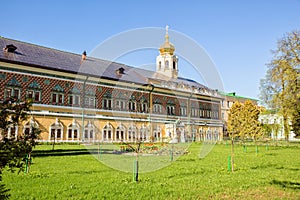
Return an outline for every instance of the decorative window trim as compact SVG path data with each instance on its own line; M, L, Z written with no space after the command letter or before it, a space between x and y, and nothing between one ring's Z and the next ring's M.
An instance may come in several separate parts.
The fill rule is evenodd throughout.
M4 97L5 99L12 98L20 99L21 97L21 88L17 87L11 87L9 86L5 88L4 91Z
M77 140L79 140L80 136L79 138L80 134L80 127L78 123L74 120L73 121L68 127L67 130L67 135L66 137L68 142L71 138L71 141L74 141L74 139ZM71 132L71 136L70 134Z
M57 117L56 120L54 123L50 125L49 130L49 141L52 141L54 139L56 141L63 141L63 134L64 136L63 129L63 125L58 119ZM61 137L58 137L59 136Z
M112 107L113 103L113 100L110 98L103 98L102 103L102 109L108 110L112 110L113 106Z
M121 125L118 126L115 131L115 141L127 141L127 135L126 128L125 126L121 124Z
M110 124L106 124L102 130L102 142L112 142L114 137L113 134L113 126Z
M87 140L91 141L89 140L95 141L96 137L96 130L97 132L95 125L90 121L88 121L88 123L84 128L84 132L82 133L83 135L82 139L85 140Z

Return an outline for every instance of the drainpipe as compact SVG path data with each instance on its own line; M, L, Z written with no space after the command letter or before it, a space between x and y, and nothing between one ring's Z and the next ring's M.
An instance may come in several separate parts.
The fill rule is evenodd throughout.
M192 131L191 130L191 98L193 95L193 93L191 93L188 99L188 109L187 109L189 113L188 114L188 129L190 135ZM192 136L192 140L194 141L194 136Z
M152 92L154 91L155 87L154 85L150 84L151 85L147 85L151 87L151 90L149 92L149 115L148 119L149 117L150 131L149 129L150 133L150 137L153 138L152 128L151 117L153 105Z
M83 85L83 89L82 92L83 90L82 98L83 96L82 101L82 142L84 138L84 129L85 113L85 91L86 83L89 77L90 76L86 76L86 80L85 78Z

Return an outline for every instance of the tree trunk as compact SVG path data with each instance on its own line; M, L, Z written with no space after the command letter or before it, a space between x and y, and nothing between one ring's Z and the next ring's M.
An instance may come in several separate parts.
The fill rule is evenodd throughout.
M283 120L284 132L285 138L288 143L289 140L289 131L288 122L287 115L285 112L283 115Z
M231 143L231 167L233 173L234 171L234 139L232 136Z

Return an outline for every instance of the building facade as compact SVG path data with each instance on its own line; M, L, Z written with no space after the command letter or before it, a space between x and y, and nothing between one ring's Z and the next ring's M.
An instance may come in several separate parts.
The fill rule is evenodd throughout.
M284 126L283 121L283 116L275 113L271 114L262 114L259 116L259 120L262 124L266 124L270 125L271 129L270 138L274 140L284 140L288 139L288 141L300 141L300 138L296 138L295 136L296 136L294 132L291 129L290 132L287 134L285 134ZM288 120L288 124L291 128L292 124L290 120ZM287 137L289 138L286 138Z
M235 92L229 93L220 92L220 94L223 98L221 101L221 118L223 122L223 134L224 136L228 136L227 131L227 125L230 109L235 102L238 102L244 104L246 100L250 101L249 100L255 105L257 105L258 100L256 99L240 96L236 95L236 93Z
M29 119L25 122L9 129L9 137L27 133L33 125L37 127L42 131L40 141L76 142L89 142L93 141L106 142L134 142L138 141L153 142L166 142L171 141L182 142L206 140L222 140L222 129L221 108L222 96L216 91L194 81L178 76L178 59L174 53L176 48L169 41L169 35L166 31L165 42L160 47L156 61L157 65L156 71L152 71L136 68L122 64L86 56L85 52L81 55L61 51L0 37L0 88L0 101L12 97L22 100L31 99L33 103Z

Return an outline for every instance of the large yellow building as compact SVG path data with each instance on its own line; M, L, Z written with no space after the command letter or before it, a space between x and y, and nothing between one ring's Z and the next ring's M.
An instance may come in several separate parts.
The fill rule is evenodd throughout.
M38 126L42 131L40 140L45 141L73 142L77 141L84 142L94 141L109 142L134 142L141 139L146 142L165 141L172 141L185 142L194 140L222 140L221 102L222 98L218 92L192 80L184 78L178 76L179 67L174 45L169 42L169 36L167 32L165 42L160 46L159 53L156 59L156 71L152 71L136 68L122 64L86 56L85 52L81 55L61 51L0 37L0 99L15 97L21 100L32 99L33 103L30 119L17 127L10 129L9 134L16 135L26 133L32 125Z

